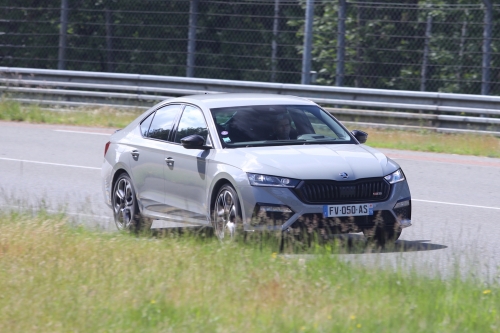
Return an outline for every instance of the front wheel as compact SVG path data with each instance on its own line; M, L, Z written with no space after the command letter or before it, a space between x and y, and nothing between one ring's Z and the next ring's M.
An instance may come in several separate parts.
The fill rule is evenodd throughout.
M227 184L221 187L217 193L212 216L212 222L215 235L221 240L228 239L234 239L236 235L236 231L238 227L241 227L241 210L238 196L234 188L231 185Z
M140 215L135 192L131 179L128 174L124 173L119 176L114 185L113 190L112 203L115 223L118 229L128 231L139 232L148 225Z

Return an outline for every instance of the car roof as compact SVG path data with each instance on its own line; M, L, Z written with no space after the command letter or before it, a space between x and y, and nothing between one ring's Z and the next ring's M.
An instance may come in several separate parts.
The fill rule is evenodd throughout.
M238 106L265 105L316 105L312 101L299 97L287 95L271 94L238 93L237 93L218 93L212 94L193 95L170 99L169 102L184 102L198 104L202 104L209 108L214 108Z

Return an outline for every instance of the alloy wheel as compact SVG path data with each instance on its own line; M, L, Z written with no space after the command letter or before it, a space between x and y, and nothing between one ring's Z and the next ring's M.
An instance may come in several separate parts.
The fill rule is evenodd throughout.
M135 210L135 203L134 192L130 180L126 177L121 177L118 181L115 187L114 194L114 209L115 221L118 229L122 230L130 228L134 218Z
M236 225L238 214L237 199L236 195L232 189L228 187L223 187L219 193L216 200L215 204L214 215L214 227L216 235L220 240L224 239L226 236L226 231L228 232L231 239L235 237Z

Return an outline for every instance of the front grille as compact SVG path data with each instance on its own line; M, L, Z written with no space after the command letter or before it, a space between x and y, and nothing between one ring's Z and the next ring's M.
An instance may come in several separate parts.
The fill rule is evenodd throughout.
M355 181L312 180L302 181L295 189L295 193L303 202L311 204L326 204L362 202L375 202L384 201L388 196L390 192L390 185L382 178L368 178Z

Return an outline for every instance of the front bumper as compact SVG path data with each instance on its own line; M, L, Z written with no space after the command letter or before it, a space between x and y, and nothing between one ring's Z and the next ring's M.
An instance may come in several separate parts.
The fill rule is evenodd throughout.
M248 186L242 186L238 188L241 200L244 222L244 229L247 231L280 230L284 231L289 229L302 228L325 228L335 233L354 232L359 232L366 228L370 228L380 223L402 229L411 226L411 197L407 180L391 185L389 196L383 202L373 202L373 215L335 218L324 218L323 213L323 204L307 204L300 200L294 192L288 188ZM258 208L262 206L272 206L287 207L292 211L289 213L274 212L265 214ZM348 201L343 204L350 204ZM394 207L399 203L398 208Z

